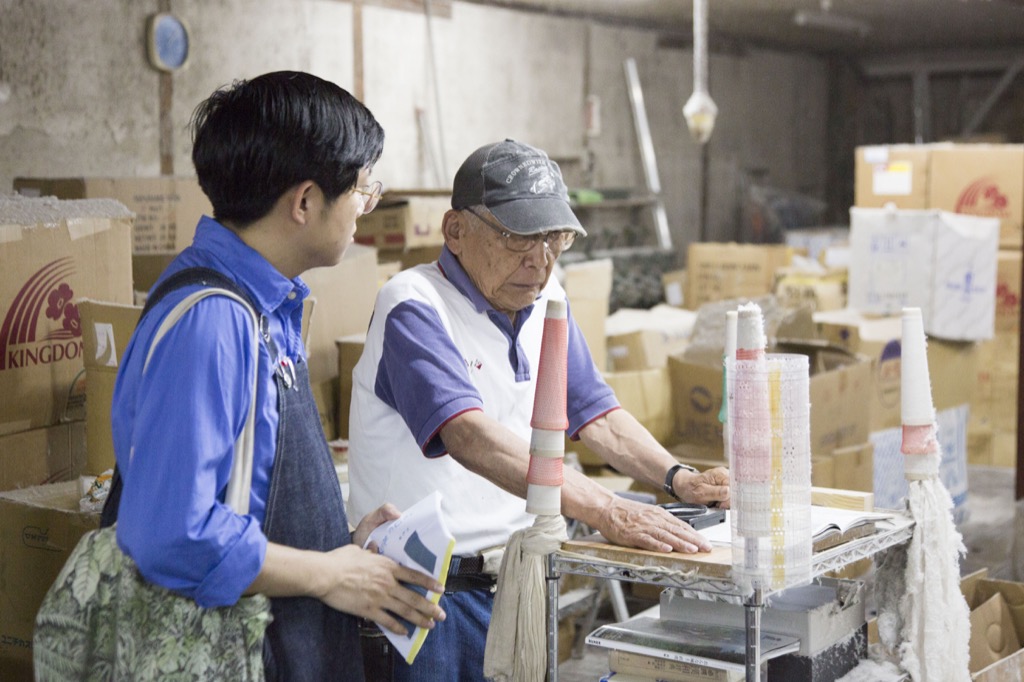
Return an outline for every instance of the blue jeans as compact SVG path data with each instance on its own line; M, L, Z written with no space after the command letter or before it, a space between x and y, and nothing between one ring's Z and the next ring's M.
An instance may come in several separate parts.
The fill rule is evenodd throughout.
M484 682L483 669L486 638L495 597L487 588L442 595L440 605L446 614L446 620L437 624L427 637L413 664L409 665L394 655L394 682Z

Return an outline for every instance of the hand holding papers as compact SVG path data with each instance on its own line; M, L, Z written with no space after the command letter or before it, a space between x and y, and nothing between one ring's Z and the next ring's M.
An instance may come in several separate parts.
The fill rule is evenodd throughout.
M432 575L441 585L445 584L455 543L454 538L447 527L441 512L441 494L436 491L402 513L400 518L375 528L367 538L364 549L375 543L378 552L402 565ZM429 631L404 621L408 634L404 637L385 629L381 629L403 657L411 665ZM435 604L440 600L440 594L426 591L417 586L405 585L422 594Z

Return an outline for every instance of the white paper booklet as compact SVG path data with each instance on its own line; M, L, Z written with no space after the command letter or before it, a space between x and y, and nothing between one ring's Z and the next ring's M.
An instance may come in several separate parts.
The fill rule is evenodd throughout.
M811 523L813 538L815 542L823 539L830 534L846 532L855 527L869 523L881 524L892 518L894 514L890 512L873 512L853 510L812 505L811 510ZM699 531L713 544L729 545L731 541L731 510L727 510L727 517L724 523L714 525Z
M376 543L378 553L385 555L401 565L432 575L441 585L445 584L455 544L455 540L446 524L441 511L441 493L436 491L403 512L400 518L378 527L371 532L363 548ZM385 629L381 630L408 663L412 664L428 633L428 629L417 627L401 619L409 634L403 637ZM405 585L424 595L435 604L440 600L440 594L424 590L417 586Z

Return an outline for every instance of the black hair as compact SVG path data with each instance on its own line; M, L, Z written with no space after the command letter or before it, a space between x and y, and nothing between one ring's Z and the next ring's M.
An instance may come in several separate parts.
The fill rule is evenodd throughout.
M374 166L383 149L384 131L370 111L347 91L334 84L307 73L282 71L266 74L221 88L197 106L192 116L192 157L200 185L212 204L215 218L244 227L267 215L283 193L305 180L316 182L329 204L355 186L360 170Z

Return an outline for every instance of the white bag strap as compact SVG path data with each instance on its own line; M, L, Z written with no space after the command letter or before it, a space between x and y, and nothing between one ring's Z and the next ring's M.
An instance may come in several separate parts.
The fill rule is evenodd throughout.
M221 288L204 288L189 295L180 302L165 316L154 335L147 354L143 369L144 374L157 345L166 334L192 306L204 298L214 295L222 295L241 303L249 313L253 323L252 341L255 359L252 383L252 399L245 424L234 445L234 455L227 489L225 502L237 514L244 515L248 513L249 508L253 463L256 397L258 378L259 320L250 303L231 291Z

